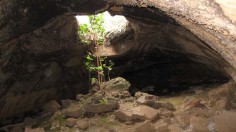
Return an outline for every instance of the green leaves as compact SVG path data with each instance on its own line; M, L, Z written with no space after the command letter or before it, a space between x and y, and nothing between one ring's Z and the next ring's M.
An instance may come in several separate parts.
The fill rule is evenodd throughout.
M108 103L108 101L104 98L103 98L99 100L99 103L104 105Z
M93 56L89 51L87 56L86 54L85 61L85 63L86 67L89 72L95 71L96 72L103 72L105 70L111 71L114 64L114 62L110 61L112 60L106 61L106 57L101 57L101 59L102 65L98 66L96 66L94 65L96 58L96 56Z
M98 46L104 43L105 39L104 17L104 13L101 14L88 16L89 22L88 24L84 24L80 25L79 32L80 37L83 44L93 44L93 45L97 52ZM112 69L112 67L114 64L110 59L109 63L107 60L106 62L106 57L95 56L88 52L88 53L85 57L85 65L89 73L89 78L94 75L94 72L98 73L97 74L97 78L100 85L102 81L105 81L105 72L107 72L107 75L110 80L109 73ZM93 80L89 79L90 82Z
M103 64L103 67L110 71L111 71L113 66L114 66L114 62L111 60L110 61L109 59L108 64Z
M103 71L103 67L102 66L98 66L97 69L99 71Z
M88 61L93 61L93 57L92 59L90 55L87 55L86 58Z
M79 29L79 33L81 38L82 43L87 44L92 44L95 39L94 36L97 36L97 39L96 39L99 44L103 44L104 40L105 31L104 24L104 13L100 13L102 14L92 15L88 16L89 20L89 24L84 24L80 25Z

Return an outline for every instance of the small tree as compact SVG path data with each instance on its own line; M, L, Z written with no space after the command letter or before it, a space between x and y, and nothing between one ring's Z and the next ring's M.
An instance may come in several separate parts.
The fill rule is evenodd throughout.
M104 13L103 13L96 15L92 15L88 16L89 20L89 23L80 25L79 35L80 33L82 43L86 44L87 45L92 45L97 53L98 53L98 46L104 43L105 34L104 21ZM96 56L91 53L91 51L87 51L88 53L85 58L85 64L89 73L89 80L91 83L91 74L94 70L97 74L97 78L100 86L103 81L105 81L104 69L106 69L108 72L108 77L110 80L110 76L109 73L112 69L112 67L114 64L110 59L108 65L105 62L106 57L97 56L99 55ZM95 65L94 63L95 61Z

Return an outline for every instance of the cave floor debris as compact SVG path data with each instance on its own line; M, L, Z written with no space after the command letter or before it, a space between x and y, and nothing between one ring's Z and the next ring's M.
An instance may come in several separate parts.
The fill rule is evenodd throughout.
M112 80L103 85L107 87L102 90L105 90L105 95L99 90L92 91L86 95L78 94L75 100L65 99L67 100L61 100L60 104L53 100L45 104L43 111L39 117L26 117L23 123L7 126L0 129L11 132L59 132L157 132L177 132L220 131L231 132L236 131L236 84L231 81L222 85L208 88L197 88L190 91L185 91L178 95L165 96L161 97L141 92L136 92L134 96L131 96L128 90L130 86L129 82L121 78L117 78Z

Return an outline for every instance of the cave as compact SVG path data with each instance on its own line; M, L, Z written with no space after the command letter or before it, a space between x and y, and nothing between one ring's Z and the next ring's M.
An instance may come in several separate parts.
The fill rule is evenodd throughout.
M113 77L121 76L128 80L131 84L130 92L134 95L135 91L145 91L159 96L162 95L169 95L181 92L195 86L209 86L215 84L222 84L227 82L230 78L223 70L218 67L216 61L205 60L204 55L202 56L196 50L194 54L190 51L183 51L189 49L182 49L181 45L188 45L188 48L194 48L202 53L202 49L197 49L197 45L204 47L205 43L200 40L194 35L186 30L170 18L166 17L164 14L157 12L144 10L143 8L133 8L127 7L126 12L130 15L125 16L117 15L112 16L107 12L105 12L105 21L106 37L109 42L105 43L105 45L99 47L98 53L105 57L109 57L115 64L114 66ZM176 42L175 38L172 38L173 30L181 30L184 34L181 37L191 37L198 41L192 42L189 38L189 42ZM172 30L164 32L161 26L163 24L173 24ZM80 24L86 23L88 16L76 16ZM211 48L207 49L203 49L213 53L217 58L217 54L213 52ZM131 15L134 12L141 16ZM181 40L179 36L175 36L177 40ZM156 14L158 14L158 18L156 21ZM122 32L117 34L116 30ZM125 52L121 47L125 48Z
M218 85L223 84L231 80L236 81L236 59L235 55L236 47L236 25L235 14L231 8L224 8L228 5L223 2L195 1L187 3L182 0L159 1L159 2L146 0L142 1L138 0L129 1L123 0L112 1L108 0L71 0L67 1L59 0L50 0L52 1L39 0L32 2L28 0L23 1L17 0L2 0L0 3L0 65L0 126L12 123L17 123L23 116L39 113L46 102L53 99L59 101L63 99L75 99L76 94L89 92L88 73L84 64L84 57L88 47L82 44L78 33L79 23L76 18L77 15L87 15L96 14L107 11L113 16L117 15L121 15L125 17L127 22L123 25L121 29L111 30L106 38L108 42L100 46L97 54L111 59L115 64L111 73L111 77L123 77L131 83L130 93L134 95L136 91L140 91L159 96L167 96L178 95L182 92L200 86L207 87L213 85Z
M222 84L230 80L230 76L222 68L222 64L218 63L218 59L223 60L217 53L204 42L188 30L184 28L171 18L166 16L165 14L157 10L153 9L146 10L143 8L133 7L135 8L127 7L124 9L126 13L125 15L130 27L120 25L117 27L123 27L128 29L116 29L121 30L126 33L119 34L111 39L109 38L112 44L108 46L102 47L104 56L108 55L115 63L113 74L113 76L121 76L131 82L131 88L130 92L133 94L138 91L145 91L157 95L170 95L177 94L192 87L200 86L204 86L206 87L215 84L217 85ZM109 47L112 47L115 55L109 52ZM104 49L108 49L108 51L104 51Z

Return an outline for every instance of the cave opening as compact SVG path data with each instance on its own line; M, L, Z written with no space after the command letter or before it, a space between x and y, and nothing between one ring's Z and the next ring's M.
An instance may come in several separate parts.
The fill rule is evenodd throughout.
M133 8L127 7L125 10L127 14L123 15L109 14L111 12L105 12L105 16L104 18L106 31L105 36L107 40L105 44L98 47L98 53L94 53L106 57L114 61L115 65L112 72L112 76L115 77L120 76L128 80L131 84L130 92L133 96L136 92L141 91L160 96L178 95L185 92L194 92L194 88L199 88L203 89L215 85L223 84L231 78L227 75L219 62L223 60L222 58L202 41L189 31L180 25L173 19L158 11L150 9L148 10L141 8ZM87 16L77 16L77 20L81 23L84 23L88 22Z
M112 47L115 51L115 55L111 55L110 57L115 63L114 72L114 76L121 76L128 80L131 84L130 92L133 96L135 92L140 91L160 96L173 95L180 94L181 92L188 91L194 92L194 88L206 88L215 85L222 84L228 81L230 78L219 63L219 60L224 60L201 40L170 18L159 12L159 15L149 11L138 8L133 9L127 8L126 10L130 14L125 16L128 21L130 28L123 26L119 26L127 29L117 29L125 32L111 39L111 45L105 45L105 47ZM139 14L131 15L134 11L140 12ZM105 54L113 54L104 50ZM171 29L166 30L167 28Z

